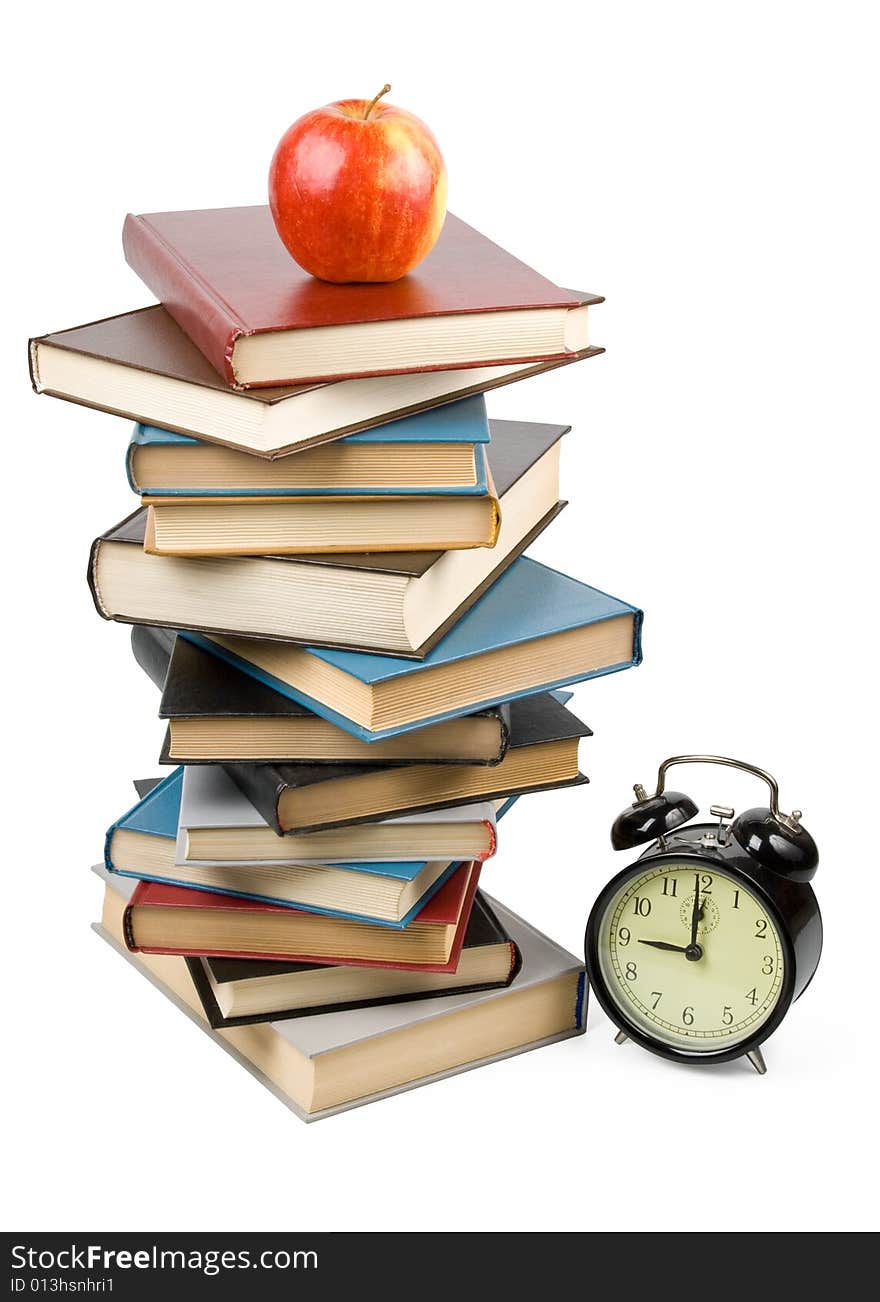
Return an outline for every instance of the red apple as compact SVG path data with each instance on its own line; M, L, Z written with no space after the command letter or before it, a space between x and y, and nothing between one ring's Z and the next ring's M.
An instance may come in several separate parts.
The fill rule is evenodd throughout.
M269 176L269 201L278 234L295 261L313 276L336 283L394 281L413 269L435 245L445 218L447 185L445 165L433 134L424 123L407 111L378 101L390 88L387 84L373 100L343 100L302 115L284 134L273 156Z

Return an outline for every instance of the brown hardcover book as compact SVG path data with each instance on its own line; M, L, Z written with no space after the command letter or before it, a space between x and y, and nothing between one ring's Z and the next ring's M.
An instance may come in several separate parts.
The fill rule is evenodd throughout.
M329 284L311 276L293 261L278 237L267 206L146 214L126 217L122 241L127 260L222 377L234 387L246 388L347 378L563 359L588 347L588 306L602 301L597 295L580 297L552 283L450 213L435 247L411 274L389 284Z
M146 510L137 512L93 543L88 578L97 609L105 619L259 638L385 652L421 660L562 509L559 499L559 443L567 427L492 420L488 456L501 505L502 524L495 547L459 551L263 557L153 556L145 552Z
M30 340L29 358L34 391L253 454L269 460L481 392L485 392L603 352L602 348L587 348L560 359L509 366L492 366L341 381L326 384L240 390L230 389L162 306L154 306Z

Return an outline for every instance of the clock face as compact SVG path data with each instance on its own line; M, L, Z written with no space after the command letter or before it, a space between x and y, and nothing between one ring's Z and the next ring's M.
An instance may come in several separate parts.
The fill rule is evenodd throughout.
M600 973L609 997L631 1023L652 1040L688 1053L717 1053L753 1038L772 1014L785 986L785 955L775 922L762 899L741 881L713 863L677 862L671 859L634 872L618 887L603 911L598 930L598 954Z

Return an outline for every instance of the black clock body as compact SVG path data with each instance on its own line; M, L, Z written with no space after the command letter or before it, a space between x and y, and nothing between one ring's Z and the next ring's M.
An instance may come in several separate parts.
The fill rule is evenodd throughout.
M716 1064L738 1058L763 1044L780 1024L792 1002L803 993L817 969L822 947L822 921L816 897L808 882L792 880L762 866L732 838L719 843L717 824L688 824L651 845L604 888L590 912L585 939L586 966L592 989L604 1011L625 1035L648 1050L666 1058L691 1064ZM775 924L784 951L785 975L783 986L771 1016L757 1029L754 1036L729 1048L697 1052L678 1049L648 1037L638 1025L630 1021L605 988L598 959L598 945L601 923L608 905L627 879L640 876L649 868L671 862L690 863L708 872L713 866L747 886L762 900Z

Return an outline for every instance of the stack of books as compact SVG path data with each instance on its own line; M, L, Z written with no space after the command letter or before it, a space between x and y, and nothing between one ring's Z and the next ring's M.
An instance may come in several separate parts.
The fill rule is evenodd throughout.
M558 460L565 427L486 418L485 391L601 352L588 344L587 320L597 297L560 289L451 215L436 247L416 271L393 285L328 285L302 273L280 244L265 207L128 217L124 231L125 255L161 304L30 341L35 389L136 420L125 463L140 509L94 541L89 584L100 615L132 625L133 656L161 691L166 778L136 783L139 801L106 833L102 935L292 1108L309 1120L584 1030L583 964L480 890L481 867L496 852L503 815L525 794L582 784L577 747L590 731L569 709L569 685L639 663L640 611L522 554L561 510Z

